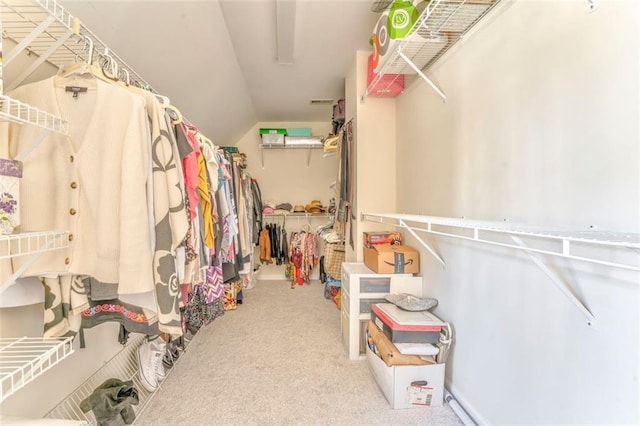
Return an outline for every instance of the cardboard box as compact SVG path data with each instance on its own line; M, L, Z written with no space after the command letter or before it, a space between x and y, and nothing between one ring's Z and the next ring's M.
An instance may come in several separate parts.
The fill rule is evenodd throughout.
M417 312L405 311L390 303L379 303L371 305L371 319L375 324L392 343L438 343L441 331L445 324L444 322L428 311L419 311Z
M418 253L413 247L402 245L375 245L369 248L364 248L364 262L366 266L374 272L390 274L399 273L418 273L420 266Z
M363 232L363 239L364 247L370 248L374 245L379 245L383 244L392 245L402 245L402 234L399 232L385 231L380 232Z
M373 321L369 320L367 323L366 328L367 344L372 344L375 348L375 353L384 361L387 366L402 365L425 365L436 364L435 360L432 356L424 357L424 358L417 355L406 355L401 353L394 344L387 338L383 332Z
M393 409L400 409L430 406L439 406L443 405L444 389L445 364L415 365L399 365L387 366L381 358L372 352L371 347L367 344L366 351L366 357L368 366L378 386Z

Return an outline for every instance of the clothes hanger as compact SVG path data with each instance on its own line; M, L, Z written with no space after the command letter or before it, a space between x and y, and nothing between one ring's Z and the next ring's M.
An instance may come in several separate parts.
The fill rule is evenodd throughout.
M121 73L123 77L118 79L123 82L126 86L130 86L130 75L128 70L124 68L119 69L119 73ZM121 75L117 76L120 77L120 76Z
M80 61L70 65L64 69L60 68L58 72L57 77L61 80L69 78L75 75L85 75L87 74L100 79L108 83L112 83L113 81L107 78L99 68L93 64L94 53L94 45L92 39L88 37L84 37L84 45L83 50L87 50L87 57L86 61Z
M114 58L109 54L109 49L105 48L104 52L101 55L101 69L104 76L113 81L118 81L118 65Z
M213 152L211 153L216 152L217 148L213 142L208 137L204 136L201 132L197 132L196 136L199 140L201 146L205 146Z
M160 101L161 106L166 109L167 108L170 106L170 99L167 97L162 95L156 94L154 94L156 98ZM144 88L141 84L140 87L144 89Z
M165 107L165 109L171 119L174 126L182 123L183 122L183 118L182 114L176 107L172 105L169 105Z

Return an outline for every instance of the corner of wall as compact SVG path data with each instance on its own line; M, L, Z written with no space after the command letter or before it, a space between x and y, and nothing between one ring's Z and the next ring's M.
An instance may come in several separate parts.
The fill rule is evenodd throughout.
M396 212L396 98L378 98L369 96L362 98L367 88L367 60L370 52L358 50L346 81L347 93L347 119L354 118L354 143L353 156L355 163L355 195L352 210L355 214L353 226L347 228L347 241L353 240L353 247L348 243L346 257L348 261L359 261L363 260L361 232L376 226L361 223L359 219L361 212Z

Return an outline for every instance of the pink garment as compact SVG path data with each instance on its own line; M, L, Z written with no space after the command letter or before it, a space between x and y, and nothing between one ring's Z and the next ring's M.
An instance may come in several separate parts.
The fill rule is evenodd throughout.
M199 181L198 156L201 155L197 142L194 144L195 135L190 134L184 124L180 122L179 128L182 133L191 146L193 151L184 158L182 160L184 178L186 191L189 202L189 210L191 219L195 218L197 214L197 207L199 203L199 198L197 194L197 189Z

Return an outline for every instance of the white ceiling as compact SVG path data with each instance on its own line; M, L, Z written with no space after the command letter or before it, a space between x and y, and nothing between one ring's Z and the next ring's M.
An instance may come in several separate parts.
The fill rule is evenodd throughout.
M91 1L65 0L60 3L72 14L78 18L161 94L168 96L190 121L218 144L233 144L258 121L331 121L332 106L311 106L309 100L319 98L336 100L344 96L344 79L357 51L371 49L368 40L378 15L371 11L372 0L277 0L295 4L295 24L293 28L293 63L282 65L277 62L276 0L147 1Z

